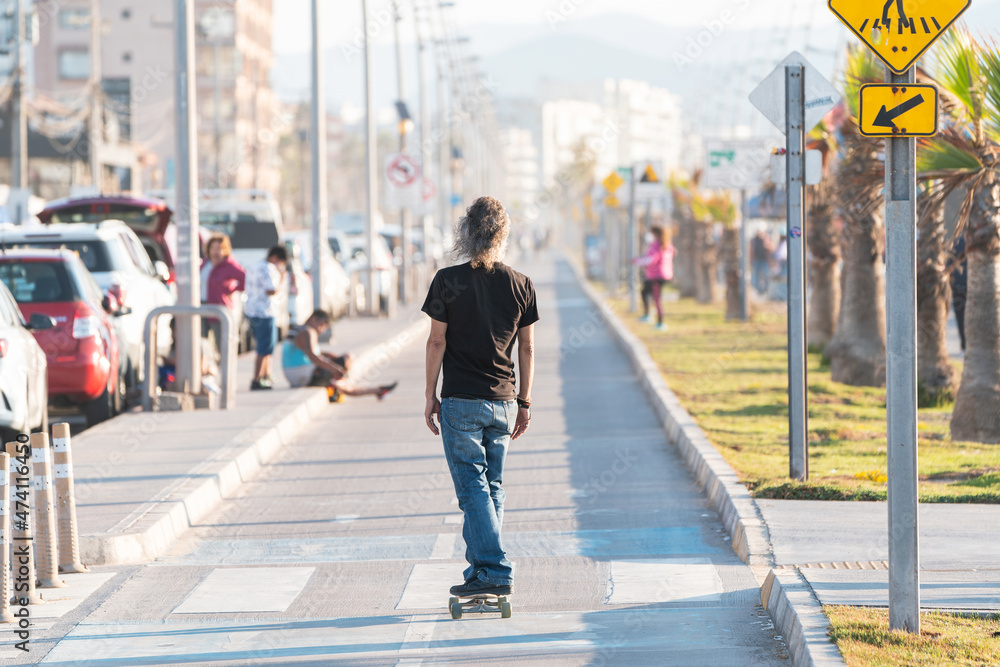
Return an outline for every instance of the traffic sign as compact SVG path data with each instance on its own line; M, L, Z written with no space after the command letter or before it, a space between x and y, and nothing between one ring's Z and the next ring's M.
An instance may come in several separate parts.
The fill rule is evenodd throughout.
M936 135L938 127L938 91L935 86L922 84L867 84L860 88L860 107L859 130L862 135L873 137L926 137Z
M614 195L607 195L604 200L604 205L608 208L618 208L621 204L618 198Z
M823 118L840 100L840 96L836 88L803 56L797 52L793 52L772 71L750 95L750 101L759 110L784 134L786 130L785 77L785 66L790 65L801 65L804 71L805 109L805 131L809 131L819 123Z
M387 156L384 174L386 184L385 195L385 204L387 208L392 210L405 208L410 209L418 207L422 204L421 179L421 170L419 161L415 156L404 153L397 153Z
M660 175L663 171L662 161L640 161L635 164L632 172L637 179L633 186L635 190L636 200L646 202L666 194L665 187Z
M625 180L619 175L617 171L612 171L602 182L602 184L607 191L612 194L624 184Z
M937 38L941 36L971 4L971 0L887 0L883 5L882 0L828 0L829 9L896 74L905 73L924 53Z
M746 139L740 140L710 139L705 141L706 159L700 186L710 189L755 189L761 186L765 180L770 157L775 144L772 140L762 139Z

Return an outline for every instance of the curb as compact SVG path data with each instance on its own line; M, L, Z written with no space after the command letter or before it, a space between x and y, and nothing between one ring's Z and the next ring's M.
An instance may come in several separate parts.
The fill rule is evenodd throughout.
M197 465L162 497L152 499L147 510L129 526L129 532L80 535L81 560L89 565L118 565L150 562L160 556L186 531L214 510L271 461L329 406L325 390L305 389L293 390L292 395L234 436L210 458ZM411 323L385 341L366 348L355 360L350 375L355 378L376 374L392 360L396 347L400 351L430 325L426 317Z
M630 362L642 388L672 444L677 447L699 486L705 493L722 520L733 549L740 559L755 569L767 568L769 572L762 588L762 602L775 624L777 631L789 647L793 666L845 664L835 644L831 643L827 634L830 627L822 608L806 582L798 573L779 572L775 570L768 528L750 493L733 469L716 449L670 389L644 344L631 332L586 279L576 262L567 256L567 262L572 269L578 283L592 302Z

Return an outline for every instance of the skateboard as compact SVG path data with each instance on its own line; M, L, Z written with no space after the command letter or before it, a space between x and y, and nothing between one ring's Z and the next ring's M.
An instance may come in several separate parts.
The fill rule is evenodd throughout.
M506 596L499 596L481 593L479 594L459 597L453 596L449 598L449 608L452 618L456 620L462 619L463 613L492 613L499 612L502 618L510 618L512 614L512 607Z

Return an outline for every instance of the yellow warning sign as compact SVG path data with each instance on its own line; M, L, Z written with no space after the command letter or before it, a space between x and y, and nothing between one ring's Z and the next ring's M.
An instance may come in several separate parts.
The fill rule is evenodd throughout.
M603 186L609 193L613 193L624 184L624 180L616 171L612 171L602 182Z
M616 196L612 195L608 195L604 200L605 206L609 208L618 208L620 205L620 201Z
M929 47L971 5L971 0L828 0L828 6L835 15L893 71L899 74L905 73Z
M937 134L938 118L938 91L934 85L914 84L899 85L893 84L868 84L860 88L860 108L859 129L862 135L873 137L927 137Z
M647 164L644 172L640 182L645 183L659 183L660 179L654 168L652 164Z

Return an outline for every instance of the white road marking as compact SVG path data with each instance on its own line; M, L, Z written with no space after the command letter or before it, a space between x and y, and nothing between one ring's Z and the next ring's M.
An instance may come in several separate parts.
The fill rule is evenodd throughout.
M461 525L464 519L464 515L458 514L460 515L449 515L444 517L443 524L448 525Z
M420 616L412 616L406 631L400 651L415 650L422 651L428 649L433 637L436 625L439 619L434 617ZM421 661L417 661L417 665Z
M337 515L334 521L337 523L352 523L361 517L359 515L353 514L351 515Z
M29 607L30 619L53 619L58 618L73 610L105 583L118 573L113 572L89 573L61 574L60 578L67 584L67 588L41 588L37 589L45 602L40 605L33 605ZM12 610L16 611L20 608L16 607Z
M447 607L448 591L451 586L462 582L462 576L463 566L455 563L418 564L414 565L400 599L395 610L439 608L443 610Z
M454 559L459 535L456 533L444 533L438 534L431 554L429 558L437 560L444 559Z
M724 588L716 568L708 558L615 560L611 564L605 604L627 604L677 602L719 602Z
M213 570L172 613L178 614L191 613L284 612L302 591L315 569L310 567L278 567L274 568L222 568Z

